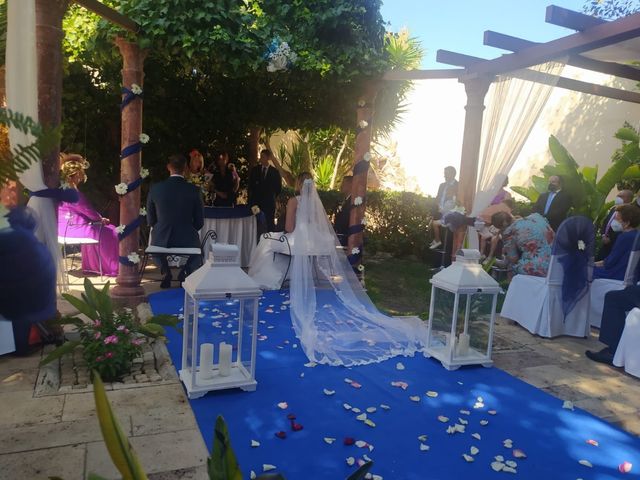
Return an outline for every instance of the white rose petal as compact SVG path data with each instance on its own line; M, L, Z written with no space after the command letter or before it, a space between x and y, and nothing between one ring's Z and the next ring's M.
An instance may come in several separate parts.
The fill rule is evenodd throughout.
M122 182L116 185L115 186L115 190L118 195L124 195L126 194L128 190L128 186L126 183Z
M271 471L276 469L276 466L269 464L263 464L263 472Z

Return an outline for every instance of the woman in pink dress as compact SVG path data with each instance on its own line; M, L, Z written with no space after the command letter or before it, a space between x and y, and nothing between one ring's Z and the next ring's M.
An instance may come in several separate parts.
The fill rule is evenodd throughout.
M117 276L119 267L118 255L118 235L114 226L109 224L109 219L102 217L93 207L84 194L78 191L79 199L77 203L61 202L58 208L58 236L73 239L89 241L94 240L99 243L81 243L82 271L99 273L101 269L104 276ZM85 169L89 168L89 164L81 155L73 154L62 154L61 159L61 178L69 187L77 190L80 183L86 181Z

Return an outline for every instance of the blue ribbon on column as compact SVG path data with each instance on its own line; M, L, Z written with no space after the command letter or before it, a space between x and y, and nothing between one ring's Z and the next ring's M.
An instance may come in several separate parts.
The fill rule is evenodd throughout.
M136 142L136 143L129 145L122 150L120 155L120 159L123 159L129 156L139 152L142 150L142 143L140 142Z
M132 262L125 256L119 256L119 263L130 266L135 266L136 264Z
M142 216L140 216L137 218L132 222L126 225L124 230L123 232L118 234L118 238L120 242L121 241L128 236L140 226L142 220Z
M134 100L138 98L141 99L143 98L143 93L137 94L134 93L129 89L125 87L122 87L121 93L124 94L124 98L122 99L121 106L121 111L130 103Z
M358 174L367 172L369 168L370 164L371 163L363 160L356 164L353 170L353 174L356 175Z
M354 235L360 233L364 231L364 225L362 224L358 224L360 225L353 225L349 226L348 231L348 235Z

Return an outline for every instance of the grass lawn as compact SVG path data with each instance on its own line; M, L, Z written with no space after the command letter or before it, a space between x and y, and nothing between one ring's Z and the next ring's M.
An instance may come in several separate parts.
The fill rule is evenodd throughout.
M365 280L367 292L377 307L382 311L391 315L418 315L425 320L428 316L428 303L430 292L430 285L428 281L431 275L429 271L430 266L425 262L416 259L387 257L382 255L378 255L365 260L366 273Z

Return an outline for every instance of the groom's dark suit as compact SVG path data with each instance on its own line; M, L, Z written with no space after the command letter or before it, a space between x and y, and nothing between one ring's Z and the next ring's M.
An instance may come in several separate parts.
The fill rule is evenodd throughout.
M200 243L198 231L204 226L203 200L200 189L187 181L182 176L174 175L163 181L152 186L147 199L147 222L153 229L151 236L151 245L162 247L199 247ZM201 264L201 259L196 257L190 257L186 267L186 273L190 273ZM163 267L166 268L166 258L163 258Z
M266 173L261 164L253 168L250 173L248 188L249 206L257 205L265 215L267 224L268 231L275 231L275 225L274 221L276 205L276 198L280 193L282 189L282 181L281 176L278 170L272 166L266 167Z
M540 195L532 210L547 218L552 229L556 231L561 223L565 220L572 205L571 198L563 189L554 193L554 197L545 213L545 209L549 195L553 192L547 192Z

